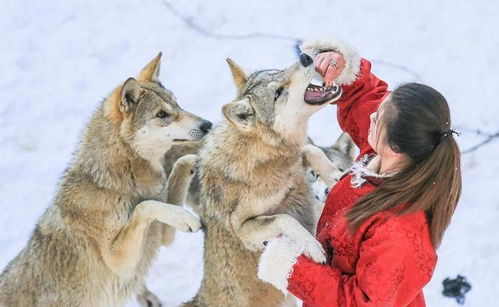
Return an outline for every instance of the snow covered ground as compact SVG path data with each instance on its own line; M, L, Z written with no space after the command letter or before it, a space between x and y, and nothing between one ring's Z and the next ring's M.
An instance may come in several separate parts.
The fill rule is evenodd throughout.
M464 150L485 139L470 132L465 128L477 128L487 132L499 131L497 91L499 83L499 65L497 59L499 47L499 2L478 0L362 1L300 1L296 0L210 1L143 1L42 1L0 0L0 7L0 206L0 270L22 249L28 239L35 223L53 198L60 176L72 157L85 124L101 99L120 82L133 75L159 51L164 52L161 78L165 86L173 90L183 107L213 121L220 119L221 106L233 99L235 90L224 59L229 56L248 70L285 67L297 59L293 41L259 36L239 39L229 36L256 33L268 33L304 38L315 36L319 33L333 33L351 42L363 56L373 60L375 72L394 86L402 82L416 80L432 85L446 96L451 106L454 127L463 131L459 141ZM495 193L499 187L498 139L463 157L464 190L459 206L439 252L439 262L432 281L425 289L428 306L456 306L455 301L441 295L443 278L462 274L468 278L473 287L466 299L466 306L495 306L498 301L497 275L499 271L499 199ZM202 273L202 234L179 234L171 247L163 248L148 278L148 286L160 296L166 306L175 306L193 296L198 288ZM331 144L340 133L335 119L335 107L328 107L313 117L310 126L310 135L321 144ZM189 21L216 35L206 35L185 23L172 13L172 7Z

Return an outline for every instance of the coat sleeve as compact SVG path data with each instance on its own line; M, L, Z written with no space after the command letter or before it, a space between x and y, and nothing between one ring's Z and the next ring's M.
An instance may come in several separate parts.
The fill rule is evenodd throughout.
M385 96L389 93L387 84L371 73L371 63L365 59L361 59L360 64L360 68L357 80L349 85L342 85L343 94L341 98L334 103L338 105L337 116L340 127L351 136L353 140L360 150L362 154L372 149L367 142L367 138L370 125L370 114L377 111L379 105L383 100Z
M417 218L404 216L391 218L379 223L373 224L365 234L365 238L361 243L358 261L354 275L344 273L334 266L318 264L303 255L299 257L288 280L288 290L309 306L404 306L410 303L421 291L424 286L431 278L436 262L436 255L429 237L429 231L426 223L416 222Z

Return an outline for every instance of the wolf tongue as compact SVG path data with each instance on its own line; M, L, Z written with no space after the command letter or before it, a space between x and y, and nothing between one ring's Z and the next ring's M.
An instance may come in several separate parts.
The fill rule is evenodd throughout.
M306 91L305 94L305 98L307 101L314 100L320 100L328 93L325 91Z

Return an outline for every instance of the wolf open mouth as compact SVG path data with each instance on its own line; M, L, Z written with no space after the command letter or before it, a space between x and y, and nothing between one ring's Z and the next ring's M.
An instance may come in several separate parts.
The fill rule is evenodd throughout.
M335 85L328 87L323 84L322 86L314 84L317 80L313 80L306 89L304 96L304 100L307 104L316 105L321 105L327 102L334 100L340 96L342 92L341 87L337 85Z

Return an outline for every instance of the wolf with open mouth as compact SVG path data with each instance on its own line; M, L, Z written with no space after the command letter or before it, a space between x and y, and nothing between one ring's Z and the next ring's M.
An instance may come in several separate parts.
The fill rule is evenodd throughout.
M300 56L300 61L283 70L263 70L248 75L232 61L228 60L237 88L237 98L223 107L224 120L207 136L200 151L198 164L201 189L200 214L205 232L204 275L199 293L185 306L278 306L286 302L286 298L274 287L259 280L257 276L257 266L260 253L268 240L280 235L285 235L304 247L307 256L318 262L325 262L325 252L313 235L314 215L312 193L303 168L302 152L307 141L307 126L310 116L328 104L339 99L342 91L338 85L327 87L311 83L312 77L318 76L313 67L313 57L319 50L312 45L304 45L305 54Z

